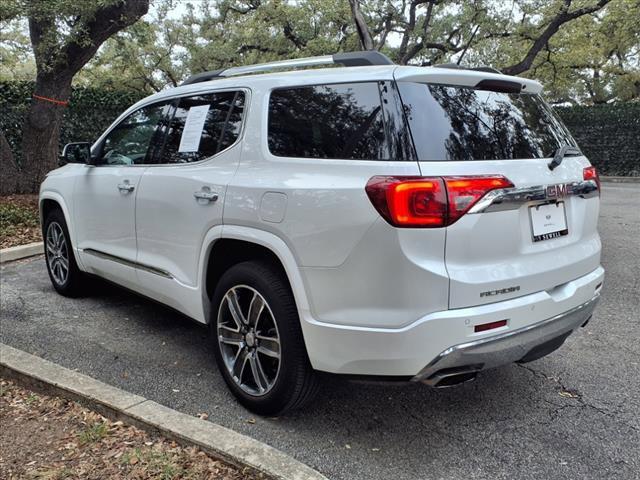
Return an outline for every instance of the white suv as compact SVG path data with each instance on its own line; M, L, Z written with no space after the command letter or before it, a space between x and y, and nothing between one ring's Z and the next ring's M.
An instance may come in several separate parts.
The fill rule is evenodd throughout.
M91 273L153 298L210 327L217 363L228 386L246 407L261 414L276 414L304 403L317 389L319 372L419 381L438 388L473 379L479 371L512 362L528 362L551 352L592 315L604 278L597 225L600 187L596 171L580 152L566 128L540 97L541 85L532 80L502 75L490 69L396 66L382 54L360 52L236 68L196 75L180 86L151 96L130 107L91 147L85 143L67 144L62 156L68 164L50 173L41 187L40 204L48 270L55 289L63 295L77 295ZM299 69L324 64L343 64L338 68ZM295 71L263 73L284 68Z

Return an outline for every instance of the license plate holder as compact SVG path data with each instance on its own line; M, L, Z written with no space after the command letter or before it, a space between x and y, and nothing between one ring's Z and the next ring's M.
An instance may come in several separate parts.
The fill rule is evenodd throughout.
M565 202L561 201L551 203L541 204L529 207L530 220L533 242L545 241L567 235L568 233Z

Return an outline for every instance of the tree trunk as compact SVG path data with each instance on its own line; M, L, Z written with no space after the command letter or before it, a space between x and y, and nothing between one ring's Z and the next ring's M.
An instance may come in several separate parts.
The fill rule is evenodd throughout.
M359 0L349 0L350 5L353 19L355 23L362 47L365 50L374 50L375 46L374 45L373 39L366 23L366 21L360 9Z
M0 184L0 195L16 194L19 190L21 176L21 172L16 163L9 144L3 132L0 129L0 168L2 172L2 176Z
M47 100L33 98L32 103L23 127L21 168L22 172L22 178L20 189L22 193L36 193L46 174L58 166L59 141L61 124L66 106ZM71 79L63 75L38 75L34 95L63 102L69 99L71 88Z

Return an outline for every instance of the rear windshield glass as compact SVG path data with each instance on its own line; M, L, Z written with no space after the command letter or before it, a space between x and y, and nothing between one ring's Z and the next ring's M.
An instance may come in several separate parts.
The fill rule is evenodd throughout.
M419 160L430 161L546 158L552 157L557 149L564 145L577 146L566 128L547 104L538 95L526 94L512 94L441 85L399 82L399 89L412 134Z

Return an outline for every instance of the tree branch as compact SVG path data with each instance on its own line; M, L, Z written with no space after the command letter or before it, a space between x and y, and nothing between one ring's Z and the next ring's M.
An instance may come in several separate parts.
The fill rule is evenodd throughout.
M502 72L509 75L516 75L524 72L530 69L536 57L549 41L558 31L562 25L582 16L596 12L610 2L610 0L598 0L595 5L579 8L572 12L569 12L572 0L564 0L563 5L558 13L549 23L527 52L524 58L519 62L513 65L503 68Z
M286 21L283 27L283 33L285 37L289 40L299 49L303 49L306 45L306 41L301 38L297 35L295 33L289 21Z
M141 17L148 12L149 0L125 0L121 2L98 9L95 14L94 18L87 22L85 29L88 42L83 38L76 38L69 41L60 51L59 62L55 70L64 75L74 75L93 57L100 46L111 36L134 23Z

